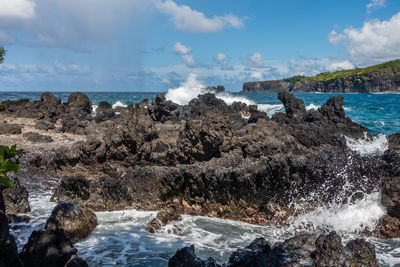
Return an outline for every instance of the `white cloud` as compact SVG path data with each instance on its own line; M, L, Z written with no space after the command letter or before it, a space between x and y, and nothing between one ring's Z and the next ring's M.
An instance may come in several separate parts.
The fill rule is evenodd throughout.
M24 45L37 46L45 46L62 47L77 50L84 50L85 45L90 42L95 43L103 42L113 39L115 33L114 29L119 25L124 24L133 17L139 26L135 31L137 46L145 34L146 24L152 13L150 10L154 10L154 3L147 0L112 0L90 0L0 0L0 30L6 31L10 34L11 32L24 33L19 36L18 41Z
M215 60L217 63L222 65L227 64L227 57L226 55L222 53L218 53L218 54L215 59Z
M390 20L386 21L372 20L365 22L361 28L355 28L351 27L347 28L341 33L339 34L335 32L330 34L330 35L334 36L332 44L337 44L343 41L348 53L352 64L368 64L379 63L390 60L400 58L400 12L393 16Z
M193 56L194 55L190 55L186 54L187 55L182 55L181 58L185 65L192 68L196 66L197 64Z
M36 4L31 0L1 0L0 14L0 18L15 18L26 19L33 18L35 15L35 10Z
M174 1L170 0L163 1L159 0L155 0L156 8L162 13L168 15L175 28L186 32L207 33L213 32L217 32L221 31L224 27L230 26L235 28L239 28L243 27L243 21L234 15L230 14L222 16L215 16L211 18L207 18L203 13L192 9L188 6L184 5L177 5Z
M190 68L193 68L197 66L197 64L193 56L194 55L188 54L191 52L191 48L184 45L179 42L177 42L174 46L172 50L173 53L180 56L181 59L186 66Z
M248 56L248 65L249 67L260 68L264 67L264 61L262 57L261 53L257 52L253 54Z
M175 54L182 55L189 54L187 53L191 52L191 48L185 46L179 42L178 42L174 45L173 50L173 51Z
M330 71L344 70L353 69L354 67L354 65L350 62L347 60L339 62L334 62L330 64L327 68Z
M263 78L263 73L261 72L259 72L255 71L257 72L252 72L250 76L250 77L258 80L262 80Z
M380 8L385 6L386 2L386 0L372 0L371 2L366 5L367 11L367 13L371 13L372 11L372 9Z
M340 34L335 31L337 30L332 30L328 36L328 41L333 45L337 45L346 37L342 34Z

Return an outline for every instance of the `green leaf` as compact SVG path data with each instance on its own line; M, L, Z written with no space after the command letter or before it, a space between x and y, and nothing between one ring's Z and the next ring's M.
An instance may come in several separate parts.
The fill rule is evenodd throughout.
M12 187L14 185L11 180L10 181L7 177L3 176L0 176L0 185L3 185L7 187Z

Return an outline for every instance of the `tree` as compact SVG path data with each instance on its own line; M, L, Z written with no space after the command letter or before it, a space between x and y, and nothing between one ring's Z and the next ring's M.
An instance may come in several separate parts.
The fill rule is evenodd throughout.
M0 47L0 64L3 63L5 55L6 55L6 50L2 47Z
M17 172L19 169L19 164L15 161L14 157L21 154L25 152L21 149L17 150L15 145L11 146L11 149L7 146L0 145L0 185L3 185L9 187L13 186L13 184L9 178L8 179L7 174L10 172Z

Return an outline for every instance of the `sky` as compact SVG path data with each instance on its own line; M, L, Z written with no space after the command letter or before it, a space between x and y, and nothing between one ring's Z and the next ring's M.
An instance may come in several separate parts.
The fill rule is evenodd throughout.
M193 73L204 85L223 85L230 91L240 91L244 82L285 78L297 75L314 75L321 72L362 67L400 58L400 0L337 0L333 1L319 0L178 0L0 0L0 45L8 51L4 63L0 65L0 91L132 91L163 92L176 87Z

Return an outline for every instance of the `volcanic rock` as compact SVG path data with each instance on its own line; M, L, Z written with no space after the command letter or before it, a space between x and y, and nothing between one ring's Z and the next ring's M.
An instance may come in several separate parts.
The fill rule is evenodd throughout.
M53 142L53 140L50 136L44 135L34 132L26 132L28 133L24 133L23 136L25 138L31 142L38 143L49 143Z
M22 127L21 126L17 124L1 123L0 124L0 134L21 134Z
M182 249L177 250L173 257L170 258L168 263L168 267L220 267L213 258L210 258L206 261L202 260L196 256L195 252L194 245L190 245L192 246L182 248Z
M279 100L281 100L285 108L287 116L290 118L294 118L299 120L303 120L304 119L306 115L306 111L304 103L301 99L297 98L293 95L289 93L285 92L280 92L278 95Z
M6 209L6 213L9 214L14 214L25 213L30 212L30 206L28 200L28 196L29 196L28 192L25 187L23 187L17 179L15 179L14 184L14 186L7 188L4 189L2 193Z
M58 229L56 230L38 231L34 231L29 238L28 243L24 246L20 255L22 261L24 266L37 267L47 266L58 267L64 267L66 264L68 262L76 256L77 251L62 230Z
M47 231L51 230L55 230L62 229L67 237L73 242L77 242L86 237L96 228L97 224L97 217L92 211L81 204L77 202L61 202L54 208L51 215L47 221L45 227Z

